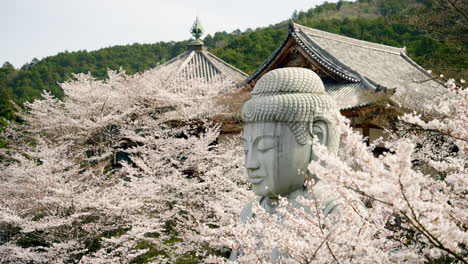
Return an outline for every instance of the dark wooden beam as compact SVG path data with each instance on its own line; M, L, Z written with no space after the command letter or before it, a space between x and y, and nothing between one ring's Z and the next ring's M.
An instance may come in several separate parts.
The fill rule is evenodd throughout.
M368 129L372 128L373 129L383 129L383 128L373 124L369 123L367 124L361 124L353 125L354 128L359 128Z
M366 144L369 145L370 132L369 129L369 124L365 124L363 125L362 126L363 131L362 134L363 132L363 137L367 138L366 139Z

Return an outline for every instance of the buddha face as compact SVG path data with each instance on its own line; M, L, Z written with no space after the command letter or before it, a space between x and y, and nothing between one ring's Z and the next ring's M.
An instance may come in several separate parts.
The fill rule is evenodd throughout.
M288 126L283 122L255 122L244 125L243 144L245 155L245 166L247 170L248 178L253 187L254 193L259 196L275 197L279 195L285 196L303 186L307 172L307 167L311 159L311 145L307 144L303 145L299 144Z

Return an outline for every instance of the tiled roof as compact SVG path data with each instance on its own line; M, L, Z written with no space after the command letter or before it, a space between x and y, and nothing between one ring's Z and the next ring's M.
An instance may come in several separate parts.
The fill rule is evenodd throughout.
M404 48L397 48L365 41L350 38L294 24L296 30L306 36L308 42L314 42L340 62L359 74L363 76L368 80L388 89L395 89L398 91L393 99L399 103L406 104L416 101L424 101L436 99L442 94L447 92L444 86L440 83L436 81L423 69L408 57Z
M341 110L348 110L362 107L370 105L386 99L387 98L386 93L380 93L376 94L363 87L360 83L344 82L338 82L330 80L326 81L325 79L324 84L326 90L336 101L338 105Z
M337 98L339 105L345 109L368 105L381 100L381 92L396 90L395 94L388 98L402 106L414 109L420 104L431 102L441 98L447 92L446 88L407 56L405 48L398 48L342 36L307 27L293 23L291 23L287 40L246 80L249 82L257 78L270 65L289 39L293 37L301 49L324 68L343 82L337 84L325 83L326 88ZM334 87L326 87L330 84Z
M188 50L160 66L158 67L163 67L167 65L176 65L178 74L186 78L195 78L209 82L224 76L236 83L240 83L246 79L247 75L209 52L205 50Z

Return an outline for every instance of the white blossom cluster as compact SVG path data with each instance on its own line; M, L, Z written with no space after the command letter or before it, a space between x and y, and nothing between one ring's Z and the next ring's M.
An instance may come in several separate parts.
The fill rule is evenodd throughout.
M312 198L298 201L304 206L298 209L280 197L278 215L269 215L258 205L253 207L256 217L247 223L239 223L239 212L245 204L255 198L248 187L243 166L243 154L238 143L215 144L219 134L219 127L207 121L219 111L215 98L233 87L226 79L210 83L178 78L171 68L160 68L130 77L122 72L109 72L109 78L101 82L85 74L75 75L75 80L62 84L66 97L60 101L45 91L42 99L26 104L23 124L11 124L1 136L9 142L9 148L0 151L0 263L185 263L205 262L226 263L230 249L240 252L237 263L423 263L435 260L466 263L468 242L467 161L468 92L451 85L454 96L434 107L433 116L403 115L399 129L386 144L388 152L378 157L373 155L372 148L349 127L349 121L338 115L330 117L342 135L339 156L329 153L325 147L314 143L313 150L319 160L310 164L309 169L320 181L307 181L306 186ZM323 215L320 200L337 197L338 214ZM281 257L272 260L272 252L277 252ZM314 195L321 192L320 199Z
M221 216L238 214L243 203L251 198L244 179L239 178L242 162L240 147L227 143L222 146L216 144L220 127L206 121L219 110L214 99L234 86L224 79L209 83L175 77L174 69L162 68L131 76L121 72L109 72L109 78L103 81L94 79L90 74L75 74L75 79L61 85L66 96L60 101L45 91L42 99L26 104L27 112L21 115L25 121L23 125L12 124L3 135L10 142L10 148L2 150L3 161L0 166L0 263L127 263L134 261L160 263L172 263L183 258L199 260L213 251L199 240L199 229L204 225L216 226L221 224Z
M342 135L340 148L338 156L329 152L326 147L315 143L312 149L318 160L310 164L309 170L321 180L317 182L307 181L306 187L313 199L304 199L299 202L305 206L298 210L283 198L278 201L281 207L277 215L270 215L258 205L254 208L256 217L246 223L232 222L230 226L224 227L222 239L230 247L240 252L237 263L443 263L466 263L468 258L468 200L468 168L468 133L468 91L454 86L449 82L448 86L454 95L450 99L432 107L433 115L423 117L416 114L407 114L400 117L399 131L394 131L386 145L388 151L382 155L376 156L372 153L373 146L368 146L360 135L352 130L347 119L338 114L329 117ZM338 199L338 214L323 216L320 203L328 197ZM211 256L210 261L214 263L227 263L225 259ZM323 193L322 198L314 197L316 192ZM281 253L275 258L275 251Z

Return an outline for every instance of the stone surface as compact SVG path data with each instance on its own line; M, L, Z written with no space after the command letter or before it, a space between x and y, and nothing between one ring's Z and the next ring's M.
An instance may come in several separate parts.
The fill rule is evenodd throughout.
M252 210L253 203L258 203L270 214L276 214L276 202L279 195L288 199L291 205L297 208L303 206L295 200L302 196L310 199L310 191L322 201L321 209L325 215L337 211L333 197L323 197L323 191L327 187L322 181L309 173L307 167L315 158L312 147L312 136L316 135L320 143L325 145L332 151L337 151L339 136L325 115L329 111L338 111L334 101L325 91L322 81L313 71L302 68L289 67L274 70L269 72L262 77L252 91L252 98L244 104L242 115L244 123L243 144L247 174L253 190L258 198L245 206L241 213L241 221L244 222L255 216ZM304 185L305 180L313 178L316 183L313 190L308 190ZM236 259L239 252L233 252L231 260ZM280 255L277 250L271 254L274 258Z
M252 92L252 98L244 104L242 114L243 121L247 124L260 121L285 122L296 136L299 144L306 144L310 139L310 135L306 132L308 123L313 121L315 117L323 116L324 113L335 110L337 108L335 103L331 96L326 93L322 82L319 76L310 70L303 68L288 67L271 71L264 75L258 82Z

